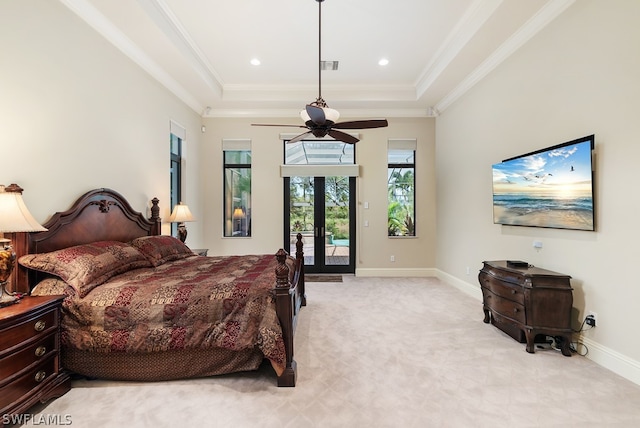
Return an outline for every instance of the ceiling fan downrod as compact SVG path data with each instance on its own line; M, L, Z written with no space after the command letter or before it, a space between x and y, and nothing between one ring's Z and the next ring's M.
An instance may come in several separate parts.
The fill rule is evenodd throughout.
M358 142L359 138L353 135L340 131L340 129L350 130L357 129L368 129L385 127L389 125L386 119L374 119L338 122L340 115L338 111L328 107L321 94L322 58L322 31L321 4L325 0L315 0L319 3L318 26L318 96L315 102L306 105L305 109L300 112L300 117L304 120L304 125L251 124L254 126L289 126L302 128L306 128L307 130L291 139L286 143L290 144L299 142L312 135L317 138L323 138L328 135L335 140L350 144L354 144Z
M316 101L312 104L318 107L323 108L328 107L325 101L322 97L321 92L321 85L322 63L321 55L322 49L322 24L321 9L321 5L324 0L315 0L319 3L318 26L318 97Z

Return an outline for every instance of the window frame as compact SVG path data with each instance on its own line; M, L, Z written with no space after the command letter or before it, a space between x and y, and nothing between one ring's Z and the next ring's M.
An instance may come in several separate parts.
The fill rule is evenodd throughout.
M387 236L395 238L405 238L417 236L416 225L416 156L417 146L415 140L389 140L387 156ZM400 187L395 185L395 180L392 184L392 177L395 173L399 173L402 178L411 172L411 182L399 183L408 186L408 191L403 192L402 197L407 198L407 202L401 202L398 199L396 190ZM391 157L394 152L411 152L411 155L406 157L406 162L391 161Z
M182 162L183 140L180 136L171 132L170 135L170 206L171 211L175 205L182 201ZM177 234L177 223L171 223L171 234L172 236Z
M251 237L252 233L251 227L252 219L251 195L252 191L252 171L251 164L252 156L250 148L248 150L241 147L223 147L223 237L228 238ZM234 176L241 180L247 176L241 170L248 170L248 191L241 189L247 184L241 185L240 189L241 195L235 195L234 183L238 181L233 179L231 184L228 177ZM234 161L228 162L228 153L238 153L238 158L247 157L249 162L244 162Z

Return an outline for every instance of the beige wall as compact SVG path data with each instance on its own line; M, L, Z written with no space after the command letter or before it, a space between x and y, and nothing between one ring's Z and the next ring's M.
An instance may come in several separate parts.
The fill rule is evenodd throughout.
M144 211L153 196L160 198L163 218L169 217L169 120L176 121L187 129L185 202L192 204L195 212L199 213L199 195L197 154L200 136L200 117L176 98L59 2L44 0L4 1L0 3L0 108L2 162L0 184L15 182L25 188L24 199L35 218L41 222L46 221L53 212L66 210L77 197L94 188L107 187L122 193L137 210ZM189 224L195 239L200 224Z
M361 131L361 140L356 147L356 160L360 167L360 176L357 180L358 206L357 250L358 254L356 267L360 275L397 275L401 273L423 274L425 269L433 267L435 262L435 216L434 119L406 119L390 118L388 128ZM206 126L201 157L203 204L207 219L204 227L203 238L206 245L214 254L237 254L274 251L281 246L283 238L283 187L280 169L283 159L283 144L279 137L280 133L291 133L292 128L254 127L250 123L286 123L298 124L297 119L288 120L271 118L237 119L221 119L209 118L204 121ZM394 138L416 138L418 144L416 159L418 201L416 227L418 234L416 238L397 239L387 238L387 141ZM222 139L250 139L252 143L252 199L253 221L251 238L222 238ZM364 201L369 203L369 209L362 208ZM390 255L395 255L396 262L390 262ZM368 227L363 226L365 219L370 223Z
M640 254L636 244L639 239L638 216L640 205L637 188L639 183L637 163L640 158L640 123L638 119L640 94L640 28L636 22L640 12L640 2L620 0L611 2L581 0L577 2L437 119L437 143L438 223L437 266L451 282L470 289L478 295L477 272L483 260L500 259L523 259L535 265L571 275L574 289L575 329L584 318L586 310L598 313L598 327L584 334L590 358L640 383L640 344L632 327L640 299L640 286L633 270ZM587 232L500 226L492 224L491 165L503 159L591 134L596 134L595 165L597 232ZM543 241L543 248L538 252L531 246L534 239Z

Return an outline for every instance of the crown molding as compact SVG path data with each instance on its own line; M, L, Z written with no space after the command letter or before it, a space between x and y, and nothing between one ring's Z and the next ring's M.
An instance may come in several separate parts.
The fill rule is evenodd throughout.
M195 42L191 36L164 0L136 0L147 14L157 26L171 41L176 48L182 55L190 66L198 74L208 87L214 91L218 96L222 95L224 85L219 75Z
M538 32L575 2L575 0L550 0L524 25L497 49L494 53L433 106L412 108L395 108L392 103L408 101L418 105L420 98L484 23L504 0L475 0L442 45L435 58L425 69L415 85L382 86L373 88L360 85L347 85L325 86L322 94L333 102L351 103L352 109L339 108L343 117L436 117L454 102L462 96ZM285 86L225 85L222 80L164 0L136 0L140 6L181 53L190 65L219 99L225 102L280 102L281 107L289 103L315 96L316 88L311 85ZM232 118L253 117L299 117L299 109L279 108L244 108L240 107L216 108L205 106L121 31L87 0L59 0L67 7L194 111L204 117ZM356 107L361 104L380 103L375 109ZM391 105L381 107L386 101Z
M418 98L422 96L456 57L474 35L493 14L500 5L503 0L476 0L470 6L440 47L429 64L424 69L415 86Z
M257 109L246 109L234 108L224 109L208 108L201 114L205 118L289 118L300 119L300 109L275 109L271 108ZM419 118L436 117L437 115L433 108L397 109L339 109L341 117L348 118L376 118L383 117L387 118L391 117L402 118Z
M477 83L485 77L495 68L509 57L524 44L575 2L575 0L550 0L530 19L508 39L491 55L455 87L451 92L446 95L434 106L436 110L442 112L454 102L461 97Z
M88 2L84 0L60 0L65 6L77 15L96 31L137 64L171 92L196 112L202 111L204 107L195 97L174 79L160 66L147 55L134 43L126 36L109 20L104 15Z

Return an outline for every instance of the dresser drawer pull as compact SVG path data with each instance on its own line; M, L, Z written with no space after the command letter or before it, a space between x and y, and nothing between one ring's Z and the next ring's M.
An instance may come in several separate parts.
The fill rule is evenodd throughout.
M36 372L35 378L34 376L36 382L42 382L46 377L46 372L43 370Z
M518 308L514 308L514 313L518 313L519 312Z
M35 351L35 356L38 357L42 357L47 351L46 347L44 346L38 346Z
M511 292L511 294L516 294L516 290L514 289L512 289Z
M46 326L46 322L44 320L40 320L36 322L34 326L35 331L37 331L39 332L44 330Z

